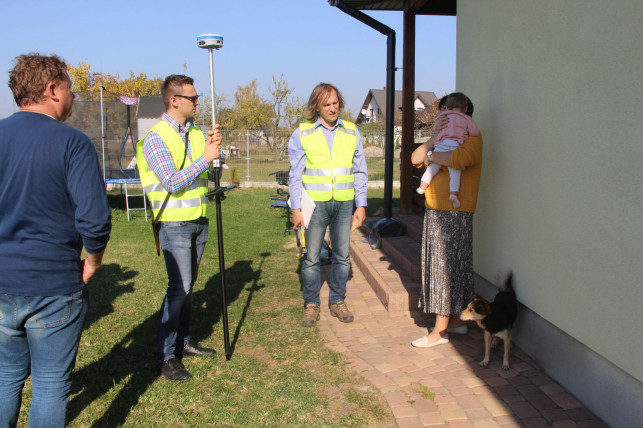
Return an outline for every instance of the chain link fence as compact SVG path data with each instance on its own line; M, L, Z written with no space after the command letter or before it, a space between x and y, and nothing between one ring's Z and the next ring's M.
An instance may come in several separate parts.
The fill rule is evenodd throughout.
M139 126L144 132L147 130L137 118L138 105L127 106L114 97L103 99L102 105L95 95L77 94L72 115L66 122L88 134L94 145L106 179L115 178L132 178L136 176L135 161L135 146L138 139ZM277 183L276 172L289 170L289 161L287 153L287 144L291 134L290 130L280 130L276 132L252 130L223 130L224 154L228 168L223 171L222 182L254 186L273 186ZM362 134L369 175L369 186L383 186L384 174L384 132L370 132ZM395 148L393 177L394 185L398 185L400 170L399 162L400 136L397 129L394 138ZM423 142L429 135L426 131L416 130L415 143Z
M115 99L103 100L102 109L100 100L94 100L85 94L76 94L72 114L66 123L83 131L92 141L96 150L101 168L105 173L105 178L128 178L127 174L132 174L132 160L135 156L135 145L137 137L136 106L128 106ZM128 134L128 108L130 119Z

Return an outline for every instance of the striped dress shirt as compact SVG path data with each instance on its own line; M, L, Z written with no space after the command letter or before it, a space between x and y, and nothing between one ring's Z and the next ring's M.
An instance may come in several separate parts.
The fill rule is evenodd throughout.
M149 132L145 138L143 149L144 155L150 169L159 179L164 188L171 193L176 193L186 188L192 183L210 166L203 156L200 157L187 167L178 171L170 151L159 135L154 132ZM172 127L181 137L185 142L185 136L190 124L182 125L166 113L163 113L161 120L169 123ZM192 160L191 145L189 140L186 157Z

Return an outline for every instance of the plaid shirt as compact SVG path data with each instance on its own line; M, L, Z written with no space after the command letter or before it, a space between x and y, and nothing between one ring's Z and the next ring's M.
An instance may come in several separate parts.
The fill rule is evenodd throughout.
M143 149L144 155L150 169L159 179L164 188L171 193L176 193L186 188L198 178L209 166L208 162L201 156L186 168L178 171L170 151L159 135L154 132L149 132L145 138ZM182 125L166 113L163 113L161 120L169 123L176 132L185 140L185 136L190 124ZM191 145L188 140L187 157L192 161Z

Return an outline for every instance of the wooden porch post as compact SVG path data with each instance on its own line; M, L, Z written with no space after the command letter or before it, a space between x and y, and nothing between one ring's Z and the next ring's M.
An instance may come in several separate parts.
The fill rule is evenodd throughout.
M406 7L403 13L403 65L402 88L402 123L400 165L400 209L401 213L411 213L413 210L413 200L415 193L413 187L413 174L415 169L411 163L411 155L414 149L414 134L415 112L414 106L415 88L415 12L408 7Z

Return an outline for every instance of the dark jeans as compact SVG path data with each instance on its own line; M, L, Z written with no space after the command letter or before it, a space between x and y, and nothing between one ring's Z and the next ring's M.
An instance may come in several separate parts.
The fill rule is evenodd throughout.
M177 344L183 345L191 337L189 329L192 289L197 278L199 265L208 237L208 224L196 222L163 222L160 231L160 238L168 275L168 287L160 310L157 334L157 343L155 353L155 362L159 364L174 357Z

